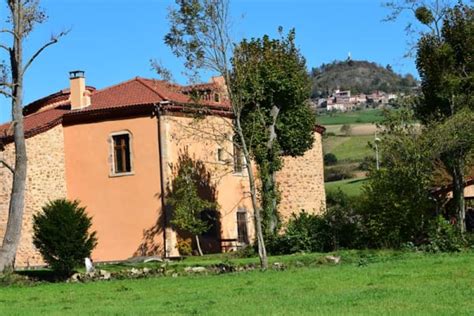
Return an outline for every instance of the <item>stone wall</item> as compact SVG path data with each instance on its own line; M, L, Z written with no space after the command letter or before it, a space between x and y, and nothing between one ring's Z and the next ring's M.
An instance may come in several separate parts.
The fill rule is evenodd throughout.
M284 167L277 175L277 179L281 195L281 201L279 207L279 211L282 218L285 222L290 217L292 213L297 213L304 210L310 213L319 213L325 210L325 200L324 175L322 145L322 135L316 132L315 133L313 148L306 152L304 156L295 158L289 157L284 158Z
M65 167L64 158L64 145L63 130L62 126L58 126L48 131L40 134L26 140L28 163L28 169L26 185L25 206L21 241L17 252L16 265L18 267L44 264L41 256L35 248L32 242L32 218L48 201L66 197ZM0 240L3 240L8 216L8 208L11 188L12 176L9 170L4 167L0 167ZM5 148L3 154L6 161L13 165L14 159L14 148L13 144L8 144Z

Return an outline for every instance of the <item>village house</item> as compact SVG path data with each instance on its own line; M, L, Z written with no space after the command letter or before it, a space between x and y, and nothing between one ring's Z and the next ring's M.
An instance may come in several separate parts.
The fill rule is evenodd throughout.
M38 265L44 262L32 243L32 218L49 201L60 198L78 199L93 219L93 230L97 231L98 245L91 257L96 261L122 260L133 256L152 255L176 256L178 239L169 222L169 210L166 206L166 193L182 158L187 157L199 164L202 175L219 207L213 211L216 219L211 230L203 236L203 247L209 251L230 250L254 240L253 214L249 198L246 165L239 150L232 141L232 117L222 80L216 77L209 83L190 87L139 77L99 90L86 85L84 72L70 72L70 87L33 102L24 108L26 140L28 157L28 173L26 187L26 202L21 240L16 259L17 266ZM284 159L284 167L277 176L281 191L280 215L286 220L292 213L304 210L314 213L322 211L325 207L321 135L324 128L315 125L314 147L301 157ZM0 167L0 239L5 234L12 177L8 168ZM14 149L10 123L0 126L1 156L11 165L14 161ZM198 100L191 96L195 90L201 96Z

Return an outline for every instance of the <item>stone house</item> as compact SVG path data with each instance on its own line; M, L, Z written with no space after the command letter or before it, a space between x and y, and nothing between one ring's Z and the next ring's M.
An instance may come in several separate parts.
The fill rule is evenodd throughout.
M93 219L93 229L97 231L98 245L91 256L96 261L122 260L133 256L148 255L176 256L178 237L169 224L169 215L166 206L166 191L182 158L187 156L197 163L219 208L214 214L217 219L210 232L203 236L203 247L209 251L217 251L233 249L254 239L253 215L249 197L245 162L239 150L232 142L232 116L219 78L213 78L211 83L189 87L139 77L99 90L86 85L83 71L71 72L70 87L33 102L24 108L28 166L23 232L16 259L17 266L42 264L42 259L32 243L32 217L49 201L59 198L78 199ZM276 176L282 191L280 210L283 219L303 209L309 212L320 212L325 206L321 135L325 128L316 125L314 147L300 158L285 158L283 170ZM7 168L0 166L0 238L4 238L12 176ZM15 162L11 131L8 123L0 126L1 155L8 164ZM200 100L190 97L192 91L198 91L201 96Z

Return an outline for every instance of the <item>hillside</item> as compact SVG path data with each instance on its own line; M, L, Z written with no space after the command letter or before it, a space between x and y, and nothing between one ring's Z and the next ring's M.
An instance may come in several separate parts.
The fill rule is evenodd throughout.
M313 82L312 91L313 97L326 97L328 93L336 89L345 90L351 90L352 94L361 93L369 94L376 90L393 93L400 92L409 93L417 84L415 78L410 74L402 76L394 72L390 65L383 67L375 63L364 61L349 60L347 61L335 61L330 64L324 64L317 68L313 68L311 74Z

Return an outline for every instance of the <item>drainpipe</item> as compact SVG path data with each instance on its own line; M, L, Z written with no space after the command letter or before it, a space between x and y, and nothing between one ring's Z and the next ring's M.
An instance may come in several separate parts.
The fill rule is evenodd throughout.
M157 120L157 135L160 170L161 197L161 202L162 206L161 210L163 219L163 240L164 256L166 259L169 255L167 248L167 236L166 231L168 219L167 216L166 191L167 184L165 177L165 168L163 156L163 134L161 130L163 124L161 120L161 106L166 104L165 102L169 103L169 101L165 101L155 105L156 116Z

